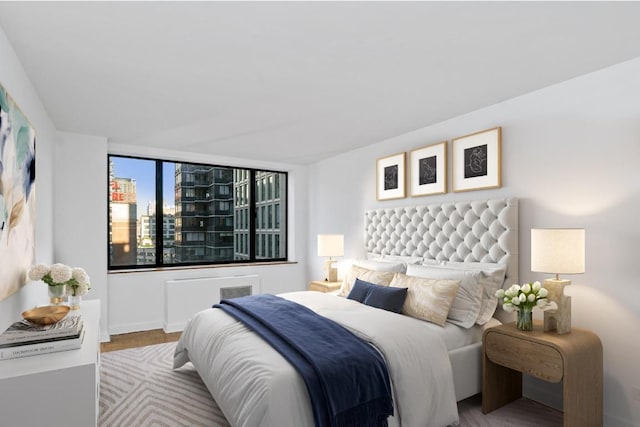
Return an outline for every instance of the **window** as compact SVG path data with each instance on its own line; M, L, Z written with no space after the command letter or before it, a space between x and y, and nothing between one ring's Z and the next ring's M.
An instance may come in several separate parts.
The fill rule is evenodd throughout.
M281 249L279 242L286 242L286 217L279 206L286 206L286 191L276 186L287 182L286 172L263 171L202 164L182 163L162 160L109 155L109 270L170 266L252 262L258 259L262 261L286 261L286 244ZM259 226L262 234L255 233ZM280 215L284 224L280 228Z

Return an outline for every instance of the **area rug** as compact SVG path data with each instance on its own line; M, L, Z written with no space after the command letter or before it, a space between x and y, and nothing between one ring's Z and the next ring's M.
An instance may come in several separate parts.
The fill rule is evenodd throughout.
M217 427L225 427L229 425L197 373L190 363L177 370L172 370L173 354L176 342L168 343L110 352L101 354L99 416L98 425L102 427L149 427L153 426L180 427L194 427L198 426Z
M100 412L98 426L103 427L205 427L230 427L222 413L190 362L176 371L172 370L173 354L176 342L104 353L101 356L100 383ZM549 427L562 426L562 413L527 399L521 399L503 407L487 415L481 413L481 399L478 395L458 403L460 427Z

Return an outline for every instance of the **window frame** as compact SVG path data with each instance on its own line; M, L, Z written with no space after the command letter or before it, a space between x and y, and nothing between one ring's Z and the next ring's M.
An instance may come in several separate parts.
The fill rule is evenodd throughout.
M155 227L156 240L155 245L155 260L154 264L111 265L111 241L110 236L112 232L111 222L110 177L110 167L107 172L107 272L115 272L125 270L146 270L175 268L217 266L224 265L234 266L256 263L278 263L287 262L289 257L288 246L289 227L288 220L288 210L289 196L288 181L289 177L288 172L271 169L244 167L176 160L109 153L107 159L109 165L112 158L124 158L155 162ZM248 171L251 191L241 196L248 199L248 224L241 224L248 227L249 247L249 259L214 261L196 261L176 263L164 263L164 245L163 170L164 163L175 163L217 168ZM284 231L285 244L284 251L284 257L266 259L261 257L257 257L256 198L258 194L256 176L257 172L275 173L284 178L285 193L284 210L287 215L285 223L280 225L280 230ZM229 210L235 211L235 195L229 202ZM174 200L176 207L176 221L179 219L177 205ZM174 233L174 241L178 240ZM234 238L234 251L236 243ZM279 204L284 203L280 199Z

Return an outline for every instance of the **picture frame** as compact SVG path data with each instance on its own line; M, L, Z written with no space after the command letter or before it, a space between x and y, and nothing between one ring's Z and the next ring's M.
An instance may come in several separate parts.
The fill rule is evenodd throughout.
M421 196L443 194L447 193L447 141L440 142L415 149L409 152L409 187L411 197L417 197Z
M496 127L457 138L452 140L452 176L453 180L452 191L459 192L497 188L501 187L501 127Z
M404 152L377 159L376 164L376 197L378 201L387 200L406 198L405 171L405 164L406 154Z

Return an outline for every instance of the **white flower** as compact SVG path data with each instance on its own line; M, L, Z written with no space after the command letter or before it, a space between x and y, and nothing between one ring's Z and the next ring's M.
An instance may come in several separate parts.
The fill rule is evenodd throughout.
M47 265L43 264L39 264L32 266L29 271L28 274L29 279L36 281L41 280L42 280L45 275L49 273L49 268Z
M498 289L495 294L496 297L500 298L504 298L505 294L505 291L502 289Z
M73 268L72 273L72 277L77 281L79 285L85 285L89 283L89 277L85 270L82 268Z
M515 307L516 306L520 305L520 301L519 297L515 296L517 297L514 297L511 301L511 305L512 303Z
M507 304L503 304L503 309L504 311L509 313L514 311L515 309L515 308L512 304L506 303Z
M527 294L531 292L531 285L527 283L521 286L523 287L521 288L522 292L527 293Z
M535 302L536 300L536 295L532 293L527 296L527 301L530 302Z
M527 300L527 296L523 293L522 292L519 296L520 303L521 302L525 302Z
M517 294L521 289L519 285L515 284L514 284L509 288L512 292L513 293Z
M51 266L50 274L51 278L54 283L62 284L66 282L72 278L72 269L64 264L56 263Z
M534 292L538 292L540 290L541 286L540 282L539 281L535 281L532 286L532 289Z
M546 288L541 288L538 293L538 296L544 298L548 295L548 292Z

